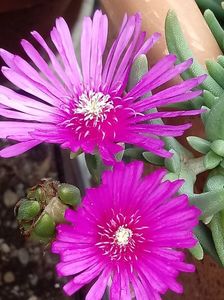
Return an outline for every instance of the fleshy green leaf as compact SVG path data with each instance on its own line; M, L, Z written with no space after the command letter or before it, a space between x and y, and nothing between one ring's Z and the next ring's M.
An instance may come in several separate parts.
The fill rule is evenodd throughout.
M223 266L224 264L224 229L222 225L222 217L223 217L221 213L217 213L219 214L214 215L210 223L210 227L212 234L212 235L216 249L217 252L220 259L222 263Z
M204 250L217 262L220 264L221 264L221 262L217 253L216 249L214 245L214 241L213 241L210 229L205 225L201 222L200 222L198 226L196 226L195 230L195 234Z
M137 84L144 74L148 72L148 64L147 57L143 54L139 56L138 56L132 65L129 79L128 83L128 87L127 90L129 90Z
M194 247L189 249L190 253L198 260L202 260L204 256L204 252L202 247L198 241L197 243Z
M187 140L191 147L195 150L203 154L206 154L210 149L210 144L212 144L208 141L199 137L194 136L190 136L186 138L188 139Z
M218 155L212 151L210 151L205 155L204 160L204 164L205 168L209 170L209 169L213 169L213 168L217 167L222 160L222 157Z
M224 140L216 140L212 142L211 146L211 150L218 155L224 157Z
M224 35L224 31L216 18L213 12L209 9L206 9L204 13L204 17L208 25L216 40L222 50L223 50ZM224 13L221 14L223 14L222 17L224 20ZM219 7L221 8L221 6ZM221 9L219 10L221 11Z
M206 90L204 90L203 93L203 97L205 106L209 107L207 108L212 108L212 106L216 104L218 97L216 97L210 92Z
M171 172L179 173L181 168L180 156L179 155L175 150L170 150L171 153L173 153L172 157L168 158L165 159L165 167Z
M145 159L147 161L151 163L156 165L163 166L164 164L164 159L161 157L157 156L154 154L150 152L143 152L142 155Z
M194 61L191 67L180 76L184 79L191 78L207 73L205 69L199 64L190 49L181 29L178 19L174 11L169 11L166 18L165 26L166 40L169 52L176 54L179 62L181 62L187 59L194 57ZM222 94L223 90L217 82L210 76L208 76L205 81L201 85L201 87L211 92L213 95L218 96Z
M213 11L216 16L219 20L223 20L224 16L224 13L221 6L221 1L219 0L195 0L198 5L202 11L209 9Z
M101 159L98 155L85 154L85 159L87 167L89 171L92 176L93 180L98 184L100 183L101 174L105 167L104 166Z
M224 114L224 95L220 97L217 102L211 109L208 114L206 118L205 125L205 130L207 138L211 141L217 140L219 139L224 140L224 124L223 120Z
M223 88L224 88L224 79L223 81L224 75L224 69L220 64L213 60L207 60L206 62L206 66L209 73L212 78Z
M211 191L199 194L197 194L189 195L189 200L191 204L197 207L201 210L201 213L200 218L208 217L215 214L224 209L224 189L220 189L220 190Z
M210 191L219 190L224 188L224 176L220 174L216 174L218 175L209 176L204 186L204 190L205 192Z
M124 156L130 158L141 160L143 160L142 153L143 155L143 150L139 148L127 148L124 152Z

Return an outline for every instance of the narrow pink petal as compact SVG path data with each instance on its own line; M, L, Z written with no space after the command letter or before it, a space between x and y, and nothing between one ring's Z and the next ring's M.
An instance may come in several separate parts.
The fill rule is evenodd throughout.
M69 77L73 85L76 92L80 92L80 83L82 79L80 69L75 54L71 36L69 29L64 19L60 17L56 21L56 25L51 32L51 38L61 57L67 74Z
M92 30L91 37L92 35L91 46L90 68L90 85L91 89L98 90L99 87L101 83L102 69L102 57L105 49L107 37L108 26L108 22L107 17L102 15L101 11L97 10L94 15L92 25Z
M64 251L67 250L73 250L75 246L76 249L82 249L82 252L86 247L86 245L82 244L77 245L77 244L69 242L65 242L56 240L56 241L53 242L52 245L51 249L52 253L56 253L59 254Z
M128 92L126 96L129 97L137 98L145 94L145 93L150 91L150 90L149 86L148 88L149 82L152 82L158 78L172 67L173 67L174 63L176 60L176 56L171 54L170 54L168 55L167 55L154 65L141 79L136 86L135 86Z
M150 288L150 286L147 287L147 290L144 288L139 280L139 279L136 278L135 275L131 275L130 277L132 285L134 289L136 300L149 299L155 300L154 296ZM149 297L150 295L150 299Z
M122 24L120 28L120 30L116 40L115 40L110 48L110 50L105 62L104 66L102 79L105 84L106 84L106 78L109 71L109 70L113 57L115 51L118 43L119 38L121 35L124 29L127 24L128 19L127 14L125 14L123 19Z
M110 269L106 268L105 268L97 280L90 289L87 295L86 296L86 300L93 300L91 299L97 300L101 300L105 292L108 282L110 275L111 277L111 273Z
M139 55L143 54L147 54L147 52L151 49L161 36L161 34L157 32L155 32L155 33L151 35L149 39L146 40L139 50L137 54L136 54L134 59L136 59Z
M129 43L130 42L135 29L135 16L131 16L133 17L128 18L127 22L120 31L117 38L114 43L108 56L108 58L105 64L105 65L103 73L103 79L102 77L103 83L107 83L107 89L110 89L113 83L113 81L114 75L120 59L126 47Z
M181 74L189 68L193 62L193 59L189 59L185 61L184 62L177 65L172 69L163 74L164 75L160 77L156 80L150 84L149 85L149 89L150 91L158 87L172 79L176 77L176 76Z
M165 105L173 104L190 100L195 98L201 95L202 91L200 90L196 91L191 91L184 94L169 98L165 98L161 100L156 97L158 96L152 96L147 99L145 99L141 101L135 102L137 103L133 105L133 109L135 109L140 112L143 112L150 109L162 106L167 106Z
M31 114L18 112L10 110L0 108L0 115L8 118L19 119L29 121L47 122L46 121L46 117L48 121L49 122L58 123L60 120L60 118L56 116L51 115L47 115L47 116L43 114L44 115L38 114L40 115L33 115Z
M151 271L156 277L154 278L158 277L158 282L163 281L164 285L165 283L168 289L169 288L174 291L178 293L180 293L183 291L183 287L176 282L175 278L178 274L178 271L172 270L171 268L167 268L167 266L163 264L161 264L158 260L156 261L153 260L153 258L152 256L152 260L148 260L144 262L146 263L145 265L146 271L145 273L147 276L148 279L151 275ZM172 277L173 275L174 277L174 278ZM164 279L165 277L165 281Z
M4 49L0 49L0 55L1 57L7 65L11 68L15 67L14 60L13 62L14 55L6 50Z
M122 146L113 143L108 141L106 147L102 144L99 145L99 152L101 155L103 159L105 164L108 164L115 163L114 158L115 153L119 152L123 150Z
M114 74L114 76L113 81L117 84L116 82L120 82L124 81L127 73L130 70L134 56L135 51L136 47L137 40L138 40L141 28L141 20L138 14L136 14L135 19L135 28L133 34L132 39L121 60ZM112 85L111 88L112 90L114 87L114 85Z
M64 94L68 93L68 91L57 77L51 69L47 63L42 57L36 49L26 40L22 40L21 43L22 46L26 53L37 67L46 77L48 79L50 79L50 81L57 89L60 93L64 93ZM63 76L61 79L63 79L64 80ZM35 35L34 32L33 35Z
M132 144L138 147L149 151L162 157L171 157L172 155L168 150L164 149L163 148L164 142L160 140L156 137L153 138L153 137L141 135L137 133L135 134L131 132L131 130L130 129L129 133L123 140L125 143Z
M204 110L200 109L202 110L198 110L182 111L164 112L160 112L150 113L143 116L138 116L133 119L133 123L141 122L149 120L151 120L159 118L167 118L187 116L192 116L200 114L204 112Z
M31 80L40 84L44 86L54 95L58 95L58 96L62 95L60 91L52 85L52 82L54 82L54 77L49 76L50 82L41 77L35 69L28 64L25 60L20 57L16 55L14 55L5 50L1 49L0 50L0 54L3 59L10 68L21 75L25 75L27 77Z
M154 97L156 94L157 99L162 99L167 98L167 95L169 95L169 97L172 97L183 94L188 91L189 91L193 88L198 86L199 85L206 79L207 75L201 75L201 76L194 78L186 80L182 82L171 87L165 89L153 95Z
M63 289L65 293L69 296L73 295L73 294L84 286L84 284L77 284L72 281L74 280L70 280L67 284L64 285Z
M0 157L2 157L7 158L16 156L21 154L27 151L41 143L40 141L32 140L30 141L29 141L18 143L14 145L10 146L7 147L2 150L0 150Z
M186 123L188 124L178 125L165 125L147 124L137 125L133 126L133 132L139 132L144 133L142 132L153 134L160 136L178 136L182 135L184 131L192 126L190 123Z
M47 88L40 84L31 80L27 77L24 75L19 74L15 71L6 67L2 67L2 72L6 78L18 87L32 95L33 95L45 101L46 102L55 106L59 106L61 105L61 101L53 96L49 96L49 91L48 93Z
M42 111L50 113L59 114L61 114L57 108L51 106L23 95L19 94L12 90L6 87L2 86L0 86L0 103L11 108L15 109L20 110L19 108L22 107L22 112L25 106L32 108L35 108L35 110Z
M130 286L130 282L128 274L126 270L123 270L122 274L121 275L121 300L131 300L132 298L131 299Z
M23 134L21 135L28 134L37 128L39 129L50 130L55 130L55 125L48 124L46 123L39 123L27 122L1 121L0 124L0 138L6 138L11 135L17 135Z
M38 32L35 31L31 32L31 33L36 40L43 48L46 52L48 54L49 58L54 70L59 78L64 81L68 88L70 88L72 91L72 85L69 78L62 68L59 62L56 57L52 51L48 46L44 40ZM37 59L36 54L37 54L31 46L28 48L26 43L26 49L25 49L30 58L35 61ZM23 47L25 48L25 46L23 43Z
M90 18L89 17L85 17L83 21L82 33L81 38L81 56L82 68L83 78L84 84L88 87L90 87L90 63L91 51L92 35L91 37L92 29L92 22Z
M148 283L155 292L155 295L158 293L156 292L164 294L167 290L168 288L165 282L163 282L163 280L162 276L158 276L154 271L154 270L148 268L148 266L147 266L141 262L140 261L138 267L137 271L140 278L144 278L144 280L148 282ZM159 295L157 296L159 297ZM159 299L161 298L157 298Z
M59 276L67 276L75 274L81 272L87 268L88 268L96 264L98 261L96 258L92 257L89 258L84 260L85 261L67 262L61 262L57 264L57 272Z
M84 260L93 256L96 252L97 251L93 248L95 247L86 247L84 252L83 250L78 251L77 249L71 250L66 250L61 253L61 261L64 262L74 261L79 260L79 261Z
M54 77L48 77L47 80L42 77L41 76L34 68L23 59L19 56L15 56L13 60L17 69L15 69L19 74L24 75L35 84L38 83L40 87L44 87L43 91L48 93L49 96L53 95L55 97L60 99L64 96L64 92L55 87L52 83L54 81ZM61 103L61 102L62 101L58 102Z
M110 289L110 300L121 300L121 279L120 275L117 271L115 272L114 273L112 279L112 283Z

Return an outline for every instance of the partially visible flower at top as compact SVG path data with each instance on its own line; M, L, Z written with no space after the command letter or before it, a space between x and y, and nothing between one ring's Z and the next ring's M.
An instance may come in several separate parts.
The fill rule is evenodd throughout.
M184 253L179 249L193 247L196 243L193 233L193 228L198 224L199 209L189 205L187 195L176 195L184 180L168 181L162 181L166 172L162 169L142 178L143 164L136 161L127 165L118 162L113 171L105 171L102 183L99 187L88 189L86 195L77 211L68 209L65 214L65 218L70 224L62 224L57 227L58 234L52 246L52 252L60 254L60 261L57 265L57 272L59 276L74 276L64 287L64 291L70 296L86 284L93 282L85 300L101 300L107 286L110 286L110 300L131 300L131 294L134 293L137 300L157 300L169 289L177 293L182 293L183 289L182 285L175 280L180 272L194 272L194 266L184 262Z
M48 56L51 64L51 68L37 50L26 40L22 40L21 45L36 68L20 57L1 49L0 54L8 67L3 67L2 72L5 77L29 95L20 94L4 86L0 86L0 115L14 120L0 122L0 138L9 139L19 142L0 151L0 156L9 157L18 155L43 142L60 144L64 148L68 148L74 152L81 150L87 153L93 153L97 150L105 161L113 162L115 153L121 150L120 142L132 144L166 158L171 154L163 148L164 144L157 136L177 136L182 135L185 129L189 128L190 124L175 126L151 124L145 122L161 117L175 117L185 115L194 115L201 112L195 111L163 112L144 114L147 110L165 105L189 100L199 95L201 91L190 91L204 80L204 76L188 80L143 99L139 98L151 90L156 88L188 69L192 62L192 58L174 67L176 56L168 55L151 68L151 70L126 94L125 90L133 61L141 54L147 53L159 37L158 33L153 34L149 39L145 40L146 33L141 31L141 19L138 13L130 17L125 16L118 35L111 47L108 55L105 54L108 30L108 18L99 11L96 11L92 20L88 17L84 18L81 40L81 66L79 66L74 51L71 36L67 25L63 18L57 18L55 26L51 32L51 39L59 54L58 59L41 36L35 30L31 33L34 38L42 47Z

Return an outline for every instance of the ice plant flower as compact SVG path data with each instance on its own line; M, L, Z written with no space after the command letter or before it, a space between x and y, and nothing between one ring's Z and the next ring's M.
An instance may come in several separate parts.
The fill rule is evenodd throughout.
M182 285L175 280L180 272L194 272L194 266L184 262L184 255L180 248L189 248L195 246L195 240L193 234L193 227L198 223L199 210L188 203L187 195L176 195L183 182L181 179L172 182L162 180L166 171L162 169L142 178L143 164L136 161L126 165L123 162L116 164L113 171L107 171L103 174L102 183L99 187L88 189L82 204L77 211L68 209L65 214L65 218L71 224L60 224L57 228L58 233L56 239L52 245L52 251L60 255L60 260L57 266L57 273L61 276L73 276L64 287L64 291L70 296L86 284L94 282L85 299L101 299L108 285L110 289L110 300L131 299L131 294L135 294L137 300L157 299L169 289L180 294L183 290Z
M105 52L108 30L108 18L100 11L96 11L92 20L88 17L84 18L80 45L81 61L79 66L73 47L72 39L67 25L63 18L57 18L55 26L51 32L51 39L58 53L58 58L37 31L30 32L48 57L51 64L50 67L34 46L26 40L22 40L21 44L32 64L20 57L2 49L0 51L0 55L7 65L2 68L2 72L7 79L24 92L20 93L0 85L0 115L14 120L1 120L0 125L0 138L9 139L17 143L1 150L0 156L9 157L18 155L43 142L60 144L64 148L68 148L74 152L81 150L87 153L93 153L97 150L105 161L113 162L114 154L122 150L118 143L127 143L136 145L161 156L167 157L171 154L163 148L164 144L157 136L177 136L182 135L184 130L188 128L190 124L175 126L151 124L147 121L161 117L173 117L198 114L198 111L164 112L145 114L149 109L191 99L199 95L201 91L190 91L204 80L204 76L188 80L184 82L145 98L140 98L151 90L156 88L188 69L192 63L191 59L175 66L176 57L169 54L156 64L150 70L129 92L125 92L132 64L139 55L147 53L159 37L158 33L153 34L149 39L145 39L146 33L141 31L141 19L138 13L130 17L125 16L119 32L108 53Z

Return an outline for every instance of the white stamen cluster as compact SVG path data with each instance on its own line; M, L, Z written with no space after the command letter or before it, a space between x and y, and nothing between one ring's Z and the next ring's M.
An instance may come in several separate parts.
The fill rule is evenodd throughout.
M124 246L128 245L129 241L129 240L133 235L133 231L128 228L123 227L125 226L120 226L116 232L115 235L115 242L120 246Z
M84 92L79 98L76 102L77 105L74 111L77 114L83 114L84 116L84 121L94 120L93 125L93 126L97 126L97 123L103 121L107 118L107 114L110 110L114 108L113 101L111 100L109 95L104 95L103 93L99 92L90 91L88 92Z

